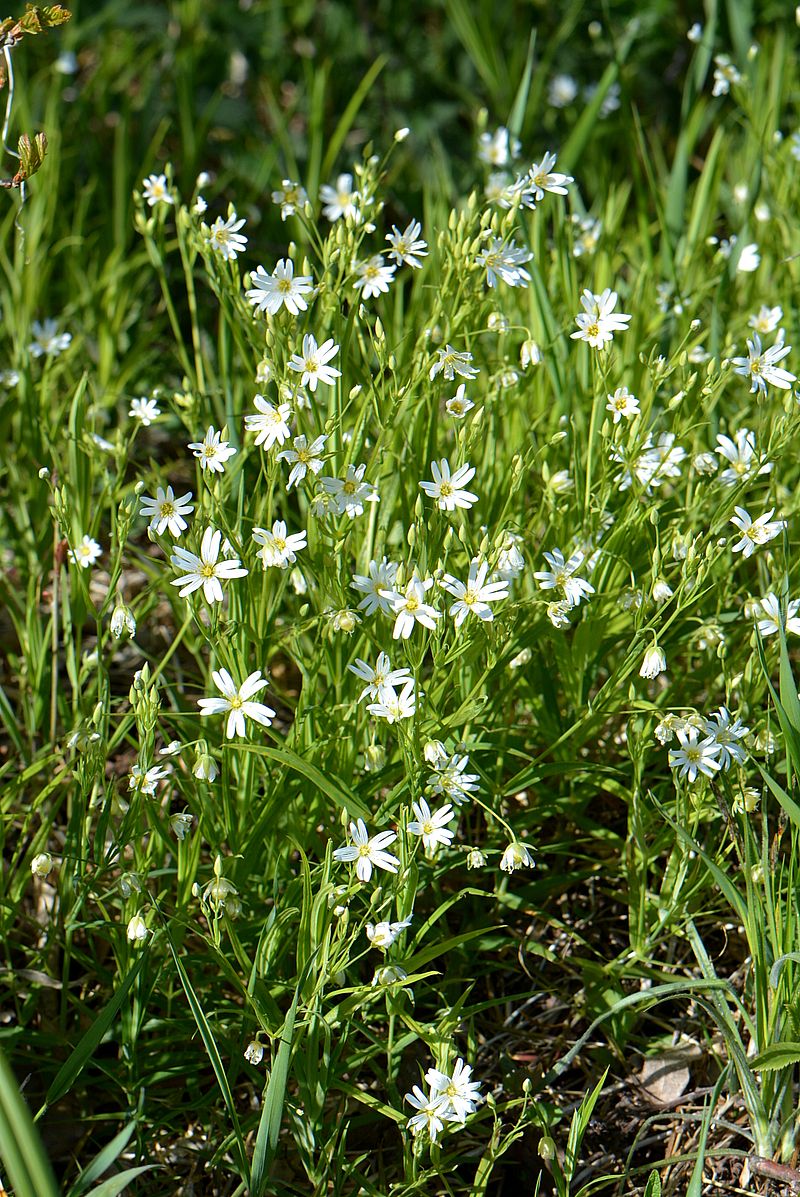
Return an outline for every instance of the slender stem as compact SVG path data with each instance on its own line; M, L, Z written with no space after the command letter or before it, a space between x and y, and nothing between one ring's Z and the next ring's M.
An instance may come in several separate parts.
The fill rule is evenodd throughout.
M0 137L4 150L19 161L19 154L8 145L8 135L15 94L15 80L10 45L6 44L3 47L3 53L6 65L8 86L8 93L2 131Z

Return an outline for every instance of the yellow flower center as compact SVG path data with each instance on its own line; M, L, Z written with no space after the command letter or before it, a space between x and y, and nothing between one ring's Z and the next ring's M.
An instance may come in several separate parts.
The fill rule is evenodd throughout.
M411 596L407 598L405 605L406 609L411 612L418 610L420 605L418 600L415 596Z
M353 480L346 480L343 485L343 492L348 495L352 495L356 493L357 485Z
M447 497L453 494L453 487L449 482L443 481L440 484L440 495L443 497Z
M162 518L168 518L175 514L174 505L170 502L165 501L161 506L161 514Z
M590 337L594 338L598 337L599 333L599 326L597 322L593 322L587 326L587 332Z
M211 563L204 563L201 568L200 573L205 578L212 578L215 574L215 565Z
M288 278L281 278L278 282L277 290L283 294L287 294L291 291L292 285L292 280Z

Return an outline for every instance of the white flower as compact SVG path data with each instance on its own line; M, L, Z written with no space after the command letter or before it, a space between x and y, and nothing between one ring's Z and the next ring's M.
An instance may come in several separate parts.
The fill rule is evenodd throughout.
M501 870L510 874L520 867L535 867L535 861L527 846L515 840L507 846L503 853L500 863Z
M441 613L424 601L425 595L432 587L434 583L433 578L420 579L415 572L403 591L388 589L382 592L384 597L390 600L392 611L396 616L393 632L393 639L409 639L417 622L430 630L435 628L437 619L441 618Z
M678 776L687 778L690 784L695 781L699 772L711 778L720 768L719 756L720 747L711 736L699 740L700 733L696 727L691 726L684 728L676 728L676 734L680 744L679 748L669 750L669 764L672 769L678 771Z
M724 769L729 767L734 761L739 764L743 764L747 758L747 752L739 741L749 734L750 729L744 726L740 718L732 719L726 707L722 706L708 719L704 720L706 733L719 748L719 765Z
M276 408L260 394L256 394L253 401L258 413L245 415L245 429L256 433L255 446L263 446L268 452L276 443L282 446L291 434L289 423L291 415L291 407L289 403L280 403Z
M288 179L283 179L280 188L271 193L272 202L280 205L282 221L304 208L308 198L305 190L300 183L294 182Z
M129 777L129 790L139 790L144 795L152 796L156 794L158 782L166 779L170 774L171 766L152 766L144 771L138 763L132 766Z
M256 1040L252 1040L248 1045L244 1053L244 1058L250 1063L257 1066L261 1063L264 1053L264 1048L262 1044Z
M479 137L478 157L483 162L494 167L504 167L510 164L512 160L519 156L521 146L519 140L511 135L506 127L501 126L493 133L483 132Z
M785 623L782 616L780 602L775 592L769 592L765 597L758 601L758 605L764 617L758 620L757 626L762 638L778 633L782 625L786 631L796 635L800 635L800 619L796 616L800 608L800 600L788 600L787 605Z
M449 1101L457 1121L464 1122L468 1114L473 1113L482 1098L480 1091L480 1083L471 1080L472 1068L460 1058L457 1058L451 1076L434 1068L429 1069L424 1078L433 1093L445 1096Z
M570 105L577 97L579 88L577 82L571 75L561 73L554 76L550 81L548 87L548 102L551 107L560 108Z
M200 461L201 469L214 473L223 473L225 469L225 462L236 453L237 449L221 439L223 433L209 426L202 442L189 443L187 447L193 451L193 455Z
M732 545L732 552L742 552L744 558L748 558L754 552L755 548L766 543L780 534L787 524L784 520L770 521L775 509L773 508L753 521L747 510L736 505L733 510L737 513L731 518L731 522L741 531L742 537L736 544Z
M445 406L447 413L457 419L463 418L475 405L465 396L465 384L461 383L458 387L455 395L446 401Z
M582 600L595 593L595 588L583 578L576 576L576 572L584 562L584 553L578 549L566 562L562 550L555 548L550 552L545 552L544 557L551 569L544 571L534 571L534 577L542 589L560 589L569 607L578 607Z
M361 622L361 618L354 612L347 608L336 610L329 610L325 613L329 616L333 630L337 632L343 632L348 635L352 634Z
M223 596L221 582L245 576L249 571L241 567L238 557L219 561L222 533L209 525L203 535L199 557L177 545L170 559L174 569L183 575L171 581L171 585L180 587L180 596L185 597L202 587L207 603L222 602Z
M332 222L342 218L358 219L359 192L353 189L353 176L347 172L338 176L335 186L325 184L320 187L319 196L324 205L322 212Z
M770 308L763 304L757 314L751 316L748 321L748 325L757 333L761 335L767 335L775 331L778 327L783 317L783 309L779 306Z
M479 371L470 364L473 356L470 352L457 352L452 345L447 344L445 349L437 349L438 359L430 368L429 376L432 381L441 371L445 380L452 381L455 375L468 379L476 377Z
M128 923L126 934L129 941L137 947L142 945L145 941L150 933L144 920L140 915L134 915Z
M391 614L393 610L392 600L384 593L393 589L399 566L396 562L391 562L384 556L380 563L372 559L368 564L368 575L354 575L350 586L366 596L359 601L358 609L370 615L378 611L384 614Z
M395 691L397 687L406 685L410 681L414 683L407 667L392 669L390 658L385 652L380 652L374 668L360 658L347 666L350 671L367 684L359 696L358 701L362 701L365 697L382 702L395 697Z
M427 802L423 797L412 804L415 820L407 822L407 831L411 834L421 836L426 852L433 852L439 844L449 848L455 833L447 828L447 824L454 818L455 813L449 803L435 812L431 812Z
M30 867L32 875L41 878L46 878L53 869L53 860L50 852L43 852L34 856L31 861Z
M142 196L147 202L150 207L154 207L157 203L164 203L170 205L175 205L175 197L169 191L166 175L162 174L157 175L152 174L143 180L142 187Z
M259 265L251 277L252 288L246 291L246 297L257 311L266 311L271 315L275 316L283 305L289 313L295 316L309 307L305 297L313 291L313 279L309 276L294 276L294 262L288 258L279 260L272 275L267 273L263 266Z
M470 564L467 582L462 582L449 573L445 573L441 582L441 587L456 599L449 609L449 613L454 619L455 628L459 628L469 614L473 614L486 623L494 620L494 614L489 604L508 598L508 583L505 579L486 582L488 571L488 562L475 559Z
M399 694L393 690L385 692L377 701L367 705L367 711L376 717L385 719L389 725L413 717L415 713L417 693L416 694L413 679L407 682Z
M364 502L379 502L379 496L374 486L363 480L366 469L365 463L358 466L348 465L345 479L323 476L320 481L323 491L330 496L335 511L337 515L347 514L351 519L363 514Z
M287 363L290 370L301 374L300 385L307 386L312 392L316 391L319 382L328 385L333 385L342 372L326 364L339 352L339 346L335 344L332 338L327 339L322 345L318 345L313 335L304 334L301 353L292 355Z
M162 487L157 487L155 500L142 495L139 513L150 518L150 525L158 535L162 535L167 528L174 538L178 538L188 526L186 521L183 517L194 512L194 507L189 501L192 497L192 492L188 492L176 499L172 487L168 486L165 492Z
M536 342L530 339L526 339L523 343L520 350L520 364L523 370L527 369L532 365L537 365L541 363L543 359L542 351Z
M613 395L609 394L606 409L613 414L613 424L618 424L624 416L628 421L640 413L638 400L625 386L616 389Z
M128 413L129 417L138 419L143 426L147 427L158 418L161 412L154 399L143 397L133 399Z
M327 440L327 436L323 434L319 436L309 445L305 435L300 435L294 438L292 449L285 449L277 454L277 460L285 460L292 465L287 484L287 491L304 479L309 471L314 475L318 475L324 465L324 459L321 455Z
M31 356L38 358L44 355L55 357L68 348L73 336L69 333L58 334L58 326L56 321L48 318L41 322L33 321L31 331L34 339L28 347Z
M398 266L405 264L412 268L418 269L422 267L423 263L420 259L428 255L427 243L419 237L423 228L418 220L412 220L401 234L394 224L391 233L386 235L386 240L390 242L391 247L388 256L394 259Z
M741 82L742 77L727 55L717 55L714 59L715 66L714 77L714 83L712 91L713 96L725 95L729 93L731 84L735 85Z
M581 218L577 214L573 214L572 220L576 227L576 234L572 252L574 257L579 258L585 255L594 253L597 249L602 232L603 226L601 221L588 217Z
M492 238L489 244L476 259L476 264L487 269L487 285L491 288L496 287L498 278L511 287L527 287L531 277L529 272L524 269L524 264L532 259L533 253L513 243L506 245L501 238Z
M384 921L376 924L368 923L366 927L366 934L372 946L385 950L393 945L399 934L411 925L412 918L408 916L405 920L394 922Z
M701 23L695 22L687 32L686 36L689 41L695 44L699 43L701 41L703 32L703 27Z
M85 534L78 545L69 551L69 556L71 561L85 569L91 567L100 557L103 551L101 546L98 542Z
M775 345L766 350L762 349L760 337L755 333L752 339L747 339L748 357L735 357L731 359L735 374L745 377L749 377L751 382L751 393L758 392L765 396L768 384L786 390L791 389L791 384L797 380L795 376L777 365L791 350L791 346L785 346L780 336Z
M720 480L724 485L731 486L747 481L759 474L771 472L772 466L770 462L762 462L756 451L755 433L745 428L736 431L734 440L721 434L716 435L718 444L715 452L730 463L730 467L725 469L720 476Z
M209 783L213 783L218 775L219 771L215 760L207 753L201 753L198 757L192 770L193 775L198 779Z
M228 713L226 729L226 737L230 739L235 736L247 736L246 722L248 718L263 726L270 726L276 712L266 705L252 700L253 696L269 685L267 679L263 678L260 670L252 673L238 687L228 670L223 669L212 671L212 677L223 698L206 698L198 700L202 716Z
M468 509L478 501L478 496L462 488L474 477L476 470L467 463L460 466L452 473L448 462L443 459L431 463L433 482L423 481L419 484L428 496L435 500L440 510L451 512L457 508Z
M444 795L458 805L468 802L471 794L481 789L479 775L466 773L469 762L469 755L455 753L449 757L442 744L444 758L429 761L436 771L427 777L427 783L431 793Z
M383 831L370 837L363 819L359 818L356 822L351 822L349 829L353 844L334 849L333 856L337 861L346 862L357 861L356 874L359 880L363 882L369 881L374 867L396 874L400 861L386 850L397 838L397 833L392 831Z
M652 590L652 596L657 605L661 606L673 596L673 590L669 584L662 578L657 578L654 583Z
M182 812L171 815L169 819L170 827L173 833L179 841L183 841L191 829L194 819L190 812Z
M305 530L295 534L287 535L287 527L284 521L278 520L273 523L271 531L260 527L254 527L252 535L255 542L261 546L258 554L265 569L271 565L285 570L290 564L295 564L298 552L307 547L307 535Z
M663 651L657 644L653 644L646 651L639 672L640 676L647 679L654 679L662 673L666 671L667 664L665 655Z
M377 254L368 259L356 262L354 268L358 277L353 285L355 290L360 291L363 299L375 297L382 293L387 293L397 267L394 263L386 264L381 255Z
M575 181L573 177L565 174L553 171L557 158L556 154L546 152L541 163L532 165L528 173L526 184L526 189L532 193L535 202L541 202L547 192L566 196L568 185Z
M136 632L136 622L134 616L127 606L118 601L112 614L110 621L110 629L113 635L116 639L120 639L125 632L131 637L134 637Z
M234 209L230 208L227 220L217 217L213 224L207 229L203 225L203 230L210 246L216 252L225 260L231 261L236 259L239 253L243 253L247 245L247 238L238 231L247 223L244 218L239 219Z
M444 1128L445 1121L451 1121L452 1109L449 1098L440 1094L425 1095L419 1086L415 1085L410 1093L405 1093L405 1100L419 1112L410 1117L407 1125L415 1136L423 1131L427 1132L432 1142L436 1142L438 1136Z
M608 342L612 341L614 332L625 331L632 316L626 314L612 312L619 298L616 292L606 288L599 296L586 289L582 292L581 303L584 310L575 317L579 330L571 334L571 339L582 339L595 348L601 348Z

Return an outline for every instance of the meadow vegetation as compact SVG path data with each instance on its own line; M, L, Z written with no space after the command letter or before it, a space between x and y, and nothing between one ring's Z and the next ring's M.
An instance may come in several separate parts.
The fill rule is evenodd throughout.
M376 3L171 0L134 6L113 1L37 11L48 31L4 29L7 185L1 211L0 685L0 1162L12 1197L226 1194L494 1197L773 1191L800 1181L798 1162L800 727L796 648L800 634L798 314L798 25L784 5L707 1L703 13L671 4Z

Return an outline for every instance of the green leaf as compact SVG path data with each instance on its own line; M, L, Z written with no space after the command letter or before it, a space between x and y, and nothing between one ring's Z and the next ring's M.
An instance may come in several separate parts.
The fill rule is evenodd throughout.
M643 1197L661 1197L661 1183L659 1175L656 1171L653 1171L648 1179L644 1192Z
M152 1169L157 1165L149 1164L128 1169L106 1180L90 1192L86 1197L118 1197L135 1178Z
M528 101L533 70L534 55L536 40L536 31L534 27L530 32L525 68L511 111L508 121L508 129L513 136L519 138L522 130Z
M755 1071L768 1071L780 1069L792 1066L800 1062L800 1042L787 1041L779 1043L772 1044L750 1060L751 1068Z
M67 1197L80 1197L92 1183L102 1176L115 1161L127 1145L136 1129L136 1123L132 1121L127 1124L95 1157L83 1171L68 1191Z
M280 1037L280 1043L267 1087L257 1134L250 1176L250 1193L255 1197L259 1197L264 1191L264 1186L268 1176L268 1169L277 1149L282 1118L292 1047L292 1040L301 987L299 982Z
M193 1016L214 1072L228 1112L236 1145L239 1165L243 1178L247 1173L248 1169L243 1137L234 1100L227 1077L226 1071L209 1023L201 1004L173 942L166 921L159 911L167 943Z
M1 1050L0 1052L0 1157L16 1197L57 1197L56 1184L42 1144L28 1109L21 1095L14 1076Z
M251 752L275 760L290 770L304 776L339 807L350 814L367 820L371 818L371 813L353 793L346 792L330 775L323 774L319 768L287 748L272 748L264 745L242 744L236 746L238 751Z
M44 1104L37 1114L37 1119L42 1116L46 1109L65 1096L92 1057L107 1032L110 1028L121 1006L143 967L146 958L143 954L134 966L126 975L119 987L78 1043L74 1050L62 1066L48 1089Z
M44 132L35 133L33 140L26 134L21 135L18 141L18 150L20 162L19 168L15 177L15 181L23 181L28 179L39 170L43 163L47 148L47 139Z

